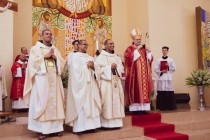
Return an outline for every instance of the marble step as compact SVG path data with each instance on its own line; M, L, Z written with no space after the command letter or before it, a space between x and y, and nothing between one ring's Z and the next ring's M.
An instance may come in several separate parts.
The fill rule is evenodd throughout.
M13 115L15 113L9 112L0 112L0 117L3 117Z
M210 140L210 129L206 129L204 130L189 131L179 131L177 132L188 134L189 136L189 140Z
M124 121L124 125L123 128L115 130L97 130L97 132L95 133L86 134L82 135L78 135L78 136L72 133L71 127L65 125L64 128L64 138L67 137L72 138L70 139L81 140L98 139L105 140L125 138L141 137L145 135L144 134L143 128L136 127L131 125L131 118L130 116L126 116L123 121ZM33 137L34 133L37 138L36 133L35 133L27 129L27 117L17 117L16 120L16 122L5 123L5 124L0 125L0 138L6 138L18 136L22 138L23 137L28 135Z
M140 137L136 137L132 138L118 139L119 140L155 140L155 139L144 136Z
M5 138L0 138L0 140L37 140L37 138L34 134L34 136L29 135L25 135L25 136L9 137ZM114 140L156 140L148 137L142 136L140 137L127 138L119 139L111 139ZM46 140L70 140L70 137L69 135L65 135L61 137L46 138L48 139ZM75 138L71 139L72 140L80 140L76 137L73 137ZM102 140L100 139L91 139L94 140Z
M175 130L178 131L192 131L201 130L210 129L210 110L209 110L202 112L201 112L197 110L193 110L195 111L187 112L178 112L166 113L162 113L162 121L167 123L171 123L175 125Z
M210 129L210 122L209 120L207 121L190 121L192 122L186 121L182 122L178 121L179 122L173 122L173 123L175 126L175 130L178 131L192 131L201 130Z
M188 111L178 112L179 111L167 112L161 112L162 121L165 122L172 122L170 123L177 122L189 122L202 121L206 121L210 120L210 117L207 116L210 116L210 108L207 108L206 111L204 111L202 112L196 109L192 109Z
M68 131L63 132L63 136L61 137L50 137L46 139L53 140L61 140L59 139L66 140L103 140L111 140L124 139L126 140L126 138L134 138L138 137L143 138L143 129L136 127L132 127L128 128L128 127L126 128L122 128L118 130L110 130L100 131L100 130L95 133L91 133L87 134L76 135L71 132L66 132ZM35 133L30 133L23 135L23 133L22 133L17 134L16 132L14 136L14 130L11 130L11 132L8 132L8 130L4 130L4 133L8 133L2 135L2 133L1 132L0 140L7 140L11 139L15 137L15 140L28 139L28 140L37 139L37 134ZM151 140L149 139L141 139L144 140Z

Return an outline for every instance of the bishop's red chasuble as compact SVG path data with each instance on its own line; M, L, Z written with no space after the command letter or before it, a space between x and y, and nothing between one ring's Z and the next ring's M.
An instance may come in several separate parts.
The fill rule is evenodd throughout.
M134 53L135 49L134 46L129 46L126 50L124 54L125 60L125 65L126 79L125 84L126 92L128 95L128 102L129 104L136 103L150 103L150 95L154 88L152 78L152 72L151 67L152 59L148 59L147 56L147 51L145 47L144 46L139 49L138 51L140 55L140 57L138 57L134 62Z

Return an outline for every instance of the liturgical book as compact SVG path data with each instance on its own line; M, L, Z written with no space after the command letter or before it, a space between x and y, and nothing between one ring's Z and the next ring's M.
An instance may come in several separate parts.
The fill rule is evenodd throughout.
M167 70L168 70L168 62L166 61L161 61L160 64L160 71Z

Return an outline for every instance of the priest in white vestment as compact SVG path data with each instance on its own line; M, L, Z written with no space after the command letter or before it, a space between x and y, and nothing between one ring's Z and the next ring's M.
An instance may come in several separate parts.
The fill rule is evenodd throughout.
M97 67L98 69L96 70L99 75L100 79L99 78L100 89L102 104L101 125L106 128L118 128L123 126L123 117L125 117L124 106L124 94L120 78L124 72L124 68L122 64L122 62L119 56L117 56L114 52L114 42L109 39L104 42L105 50L102 50L99 56L97 57L96 62L98 66Z
M101 103L100 98L99 91L94 70L95 69L93 59L94 58L90 56L86 53L87 51L88 45L86 40L80 40L79 43L79 51L73 54L71 58L72 58L69 69L70 69L69 74L68 90L67 94L66 111L66 116L65 123L71 126L73 126L73 132L83 132L89 130L93 130L97 128L101 127L100 120Z
M174 94L173 81L172 76L176 68L175 64L173 60L167 56L169 48L170 47L164 46L162 49L163 56L157 60L155 67L155 71L157 75L157 95L156 108L160 110L172 110L176 109L176 104Z
M7 97L7 95L6 84L4 71L2 66L0 64L0 111L3 111L3 101L2 103L3 98Z
M62 57L59 51L55 46L51 44L52 34L50 30L47 29L42 32L43 41L38 41L35 46L31 47L30 55L28 63L28 66L26 70L26 78L24 90L24 99L29 105L28 128L30 130L40 133L39 139L43 139L49 134L53 133L57 135L61 135L60 131L63 131L63 122L65 118L64 109L64 93L63 88L62 81L60 76L66 62Z

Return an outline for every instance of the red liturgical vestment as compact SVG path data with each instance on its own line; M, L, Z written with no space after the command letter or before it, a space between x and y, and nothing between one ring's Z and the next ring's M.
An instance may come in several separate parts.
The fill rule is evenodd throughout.
M23 93L25 78L25 69L22 69L22 65L27 65L27 62L25 62L25 63L19 60L15 62L14 63L11 69L12 74L13 78L11 92L11 96L9 97L13 100L17 100L19 98L23 98Z
M135 49L134 46L129 46L126 50L124 54L125 60L125 64L126 78L125 85L126 91L128 95L128 100L129 104L138 103L150 103L150 95L153 90L153 84L152 77L151 64L153 59L152 56L149 60L147 54L149 53L144 46L137 50L136 51L138 53L138 57L135 56Z

